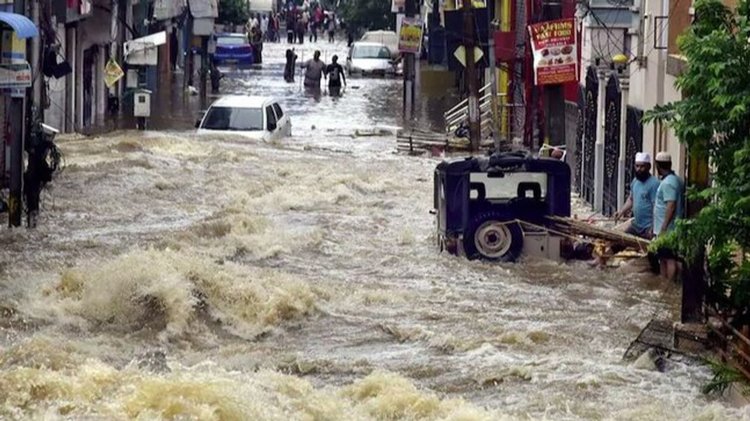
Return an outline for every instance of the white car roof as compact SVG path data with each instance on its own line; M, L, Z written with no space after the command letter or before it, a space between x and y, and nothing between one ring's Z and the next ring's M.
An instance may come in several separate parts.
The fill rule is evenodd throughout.
M262 108L274 102L278 102L272 97L237 95L228 95L222 97L214 102L211 106L229 107L238 108Z
M390 31L371 31L366 33L362 36L362 40L366 41L385 42L398 42L399 39L397 33Z
M384 47L388 48L389 47L385 44L380 42L361 41L353 43L353 47L356 46L369 46L380 47Z

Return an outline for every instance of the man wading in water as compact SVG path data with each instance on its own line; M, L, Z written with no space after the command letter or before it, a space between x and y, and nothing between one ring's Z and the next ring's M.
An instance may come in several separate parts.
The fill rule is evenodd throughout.
M286 49L286 62L284 72L284 77L285 81L290 83L294 82L295 68L296 61L298 57L292 49Z
M326 66L324 62L320 60L320 51L315 50L313 59L309 60L301 66L306 69L304 83L305 88L312 93L319 100L321 91L320 85L320 81L326 68Z
M328 81L328 85L329 91L330 96L335 97L341 96L342 79L343 81L343 85L346 86L346 79L344 75L344 70L342 66L337 63L338 58L336 54L332 58L332 63L326 67L325 73L327 77Z

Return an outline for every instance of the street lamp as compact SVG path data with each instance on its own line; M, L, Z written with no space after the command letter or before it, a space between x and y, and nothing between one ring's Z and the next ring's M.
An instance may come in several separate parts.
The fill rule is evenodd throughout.
M625 180L625 176L627 137L627 119L629 91L629 65L627 56L620 54L616 54L612 60L615 65L620 84L621 94L620 126L619 141L618 173L617 202L617 209L621 208L625 202L625 193L626 187Z

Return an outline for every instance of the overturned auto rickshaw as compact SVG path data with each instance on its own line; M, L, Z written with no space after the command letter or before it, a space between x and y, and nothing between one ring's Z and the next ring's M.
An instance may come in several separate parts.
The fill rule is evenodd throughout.
M564 236L553 234L549 229L553 224L549 217L569 217L571 213L571 171L566 163L557 159L535 157L522 151L444 160L436 168L434 174L434 212L437 220L437 242L440 250L472 259L479 258L487 260L511 262L523 255L530 255L559 260L567 258L566 251L573 245L567 244Z

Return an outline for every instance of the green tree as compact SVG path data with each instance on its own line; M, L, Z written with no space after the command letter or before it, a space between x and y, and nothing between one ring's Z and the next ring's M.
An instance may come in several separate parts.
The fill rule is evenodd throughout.
M219 15L217 20L219 23L226 24L240 25L246 23L249 17L248 4L247 0L220 0L218 5L219 11Z
M391 0L344 0L340 5L340 10L347 25L351 25L358 30L372 30L389 29L393 30L395 27L395 16L391 11Z
M679 46L688 63L686 70L677 78L676 85L682 91L684 100L657 107L648 113L645 119L664 121L672 127L692 158L710 160L712 187L701 190L691 190L688 196L708 201L708 205L694 218L680 222L674 232L662 239L657 240L654 245L667 243L687 259L697 255L698 250L705 247L713 299L727 309L732 309L735 322L739 325L750 324L750 260L744 257L750 246L750 70L750 32L748 0L741 0L733 12L716 0L698 0L695 4L695 22L679 40Z

